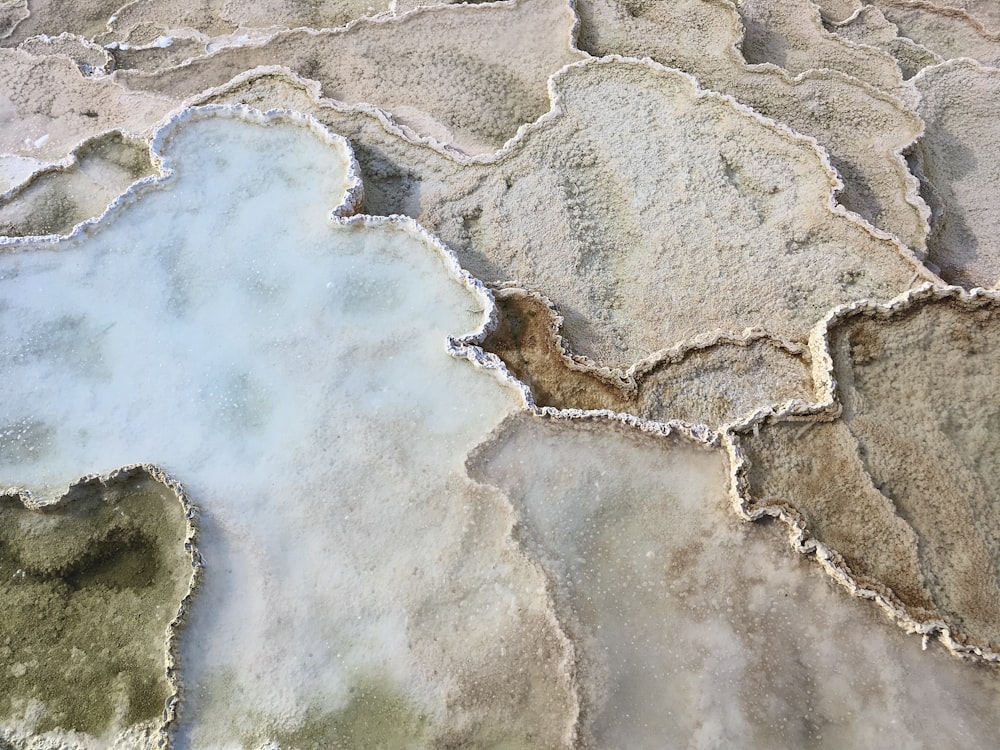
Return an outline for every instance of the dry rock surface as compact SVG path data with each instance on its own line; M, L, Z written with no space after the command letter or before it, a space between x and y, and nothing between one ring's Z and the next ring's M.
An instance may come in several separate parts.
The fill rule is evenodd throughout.
M487 3L371 1L11 0L0 3L0 372L0 585L8 613L0 618L0 747L21 750L370 748L991 747L1000 715L1000 216L1000 13L994 0L515 0Z

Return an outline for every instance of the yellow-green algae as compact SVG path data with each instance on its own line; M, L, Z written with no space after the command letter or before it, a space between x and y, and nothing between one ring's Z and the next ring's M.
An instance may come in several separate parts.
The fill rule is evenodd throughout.
M151 159L148 144L141 139L113 131L86 140L72 152L69 164L55 165L37 172L21 185L0 196L0 235L11 237L39 236L69 234L75 226L98 216L134 182L155 175L159 167Z
M57 730L103 736L143 723L164 745L178 690L173 665L173 640L188 605L201 561L194 547L194 510L187 502L181 487L152 466L131 466L102 477L85 477L71 487L59 501L46 505L35 504L29 495L12 490L0 496L0 647L0 740L17 743L18 732L37 734Z
M404 750L431 746L430 718L396 689L391 681L370 675L360 677L350 688L348 701L344 706L328 712L308 711L299 725L292 727L255 727L253 732L245 732L241 739L244 747L266 747L284 750Z

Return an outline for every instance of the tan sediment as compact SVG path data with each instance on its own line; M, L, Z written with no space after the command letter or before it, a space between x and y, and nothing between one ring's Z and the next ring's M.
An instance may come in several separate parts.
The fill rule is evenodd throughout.
M908 80L924 68L942 62L941 56L905 37L899 36L897 27L886 19L883 13L876 6L866 5L843 21L830 23L830 29L840 36L858 43L876 47L885 51L896 59L903 77Z
M612 54L651 58L664 65L674 66L693 75L702 86L725 94L804 135L812 137L827 151L844 184L837 201L880 229L894 234L915 251L921 253L927 231L927 209L919 195L917 182L908 172L902 154L922 132L922 122L896 97L837 71L807 71L795 77L771 65L749 66L737 49L743 33L735 7L727 0L686 0L676 3L635 3L624 0L579 0L580 25L578 46L597 56Z
M108 73L112 69L113 61L107 50L83 38L67 33L63 33L57 36L39 36L28 38L19 45L18 49L36 57L50 56L54 55L67 57L74 61L83 75L90 75Z
M178 67L151 74L120 72L114 78L134 90L144 90L181 100L223 84L244 71L260 66L280 65L321 84L322 96L346 104L368 104L391 113L397 123L468 153L494 152L517 133L519 127L540 117L549 107L546 85L548 76L566 64L584 56L570 47L575 18L563 0L517 1L510 4L428 7L400 16L358 22L342 29L327 31L298 30L279 33L261 45L225 49Z
M22 19L0 42L4 46L14 47L30 37L45 35L56 36L66 32L88 39L92 39L107 29L107 21L123 4L123 0L90 0L84 3L77 0L26 0L25 4L27 12Z
M114 200L136 181L157 174L158 165L152 161L148 144L144 140L131 138L116 131L94 137L75 149L65 163L37 172L26 182L0 196L0 237L15 237L71 234L77 225L100 216Z
M560 334L563 319L543 296L519 289L500 288L493 291L498 311L498 324L481 343L482 348L498 356L513 375L529 387L535 406L564 409L625 411L646 420L707 425L713 429L749 417L753 412L793 400L809 400L812 390L810 373L800 348L788 347L757 334L741 340L724 339L657 353L623 371L598 368L566 350Z
M901 36L908 38L946 59L969 57L989 66L1000 66L1000 31L989 31L978 21L960 8L949 7L919 0L876 0L872 3L896 26Z
M495 289L493 295L497 305L498 319L496 327L486 335L481 345L484 350L497 355L513 375L530 389L535 404L540 407L550 406L559 409L573 408L587 410L635 411L634 384L610 371L595 370L572 360L563 347L560 335L561 318L544 297L519 289Z
M954 60L923 70L912 82L921 95L919 111L928 126L916 149L922 174L929 184L928 198L935 210L932 231L928 241L928 259L941 269L939 274L949 282L967 287L991 287L1000 281L1000 207L997 200L1000 186L1000 70L984 67L972 60Z
M4 605L0 626L9 636L0 643L0 668L5 686L0 697L0 743L13 748L56 746L69 750L90 746L85 736L104 737L112 744L151 749L168 747L182 687L178 669L178 640L201 577L202 561L196 546L196 508L191 505L182 486L153 465L134 465L77 480L55 503L40 505L26 491L8 490L0 497L0 566Z
M813 334L814 372L820 386L814 406L786 409L737 430L726 438L733 463L734 502L745 517L777 516L788 524L792 546L817 558L833 577L858 596L876 600L905 630L939 638L952 653L992 661L1000 661L1000 564L996 539L1000 538L997 420L1000 361L1000 297L990 292L967 293L955 288L925 287L884 306L859 302L834 311Z
M118 130L145 137L151 136L155 126L178 104L170 99L142 92L131 92L115 84L108 78L84 77L73 60L63 56L36 57L23 51L0 49L0 116L6 124L0 131L0 153L51 161L62 159L83 141L103 133Z
M810 70L825 69L838 71L862 81L881 91L905 98L900 70L892 56L874 47L849 40L830 33L823 26L819 9L811 0L736 0L735 5L745 29L740 49L745 60L751 64L772 63L794 76Z
M824 583L824 573L781 540L779 523L741 523L728 508L724 458L681 429L645 435L604 418L521 414L511 416L470 454L467 465L471 477L504 491L517 512L517 540L545 571L560 619L577 645L576 663L583 692L579 749L626 748L641 750L681 747L761 747L781 749L940 745L992 743L998 686L995 670L971 669L935 647L925 651L874 608Z

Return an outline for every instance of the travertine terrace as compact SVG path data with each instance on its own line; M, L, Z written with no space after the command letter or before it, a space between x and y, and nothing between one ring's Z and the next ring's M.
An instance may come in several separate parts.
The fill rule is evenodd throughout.
M992 747L1000 715L1000 13L992 0L510 0L476 3L403 0L292 2L11 0L0 4L0 586L0 747L4 750L318 750L328 748L615 748Z

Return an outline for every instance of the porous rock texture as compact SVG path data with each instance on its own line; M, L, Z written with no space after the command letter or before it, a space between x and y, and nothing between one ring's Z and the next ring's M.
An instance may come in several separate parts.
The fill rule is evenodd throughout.
M829 28L840 36L857 43L882 49L894 57L904 78L908 80L925 67L937 64L944 60L941 56L908 38L900 36L898 28L888 20L876 6L868 5L860 8L848 18L838 22L831 22Z
M835 71L810 69L793 78L778 67L749 65L737 49L744 32L735 8L728 0L686 0L676 3L635 3L624 0L582 0L577 4L580 15L579 46L595 55L617 54L651 58L665 65L677 67L694 75L703 87L731 95L740 102L802 134L812 137L828 152L845 185L837 197L842 204L919 252L927 232L926 207L916 193L917 183L907 170L901 154L921 134L921 122L892 92L882 92L861 81Z
M835 315L817 335L827 350L824 389L828 408L812 416L797 417L795 409L741 433L734 444L745 460L736 473L736 488L746 514L782 514L791 525L797 546L818 552L841 581L877 599L909 629L940 636L956 652L983 655L995 661L1000 653L1000 495L1000 442L997 427L1000 422L1000 298L994 292L968 295L960 290L940 291L928 288L886 307L867 304L852 306Z
M900 36L910 39L946 59L965 57L974 59L985 65L994 66L1000 64L1000 32L986 30L982 24L962 10L914 0L876 0L874 4L897 29Z
M928 259L939 267L941 276L951 283L969 287L979 286L989 288L1000 282L1000 208L996 198L1000 190L1000 135L996 127L1000 117L1000 70L984 67L972 60L956 60L928 68L914 79L914 85L921 95L920 114L928 125L918 147L921 174L929 184L928 199L934 209L933 229L928 241Z
M892 298L926 273L900 244L878 236L834 207L831 198L837 178L813 144L714 93L701 90L689 76L648 63L609 58L568 67L554 79L555 113L524 133L506 152L489 165L469 167L452 196L440 196L420 220L454 249L472 273L487 280L514 281L549 296L564 318L563 334L571 350L604 365L624 367L650 354L717 330L736 337L749 328L759 328L780 339L804 341L812 324L830 307L857 297Z

